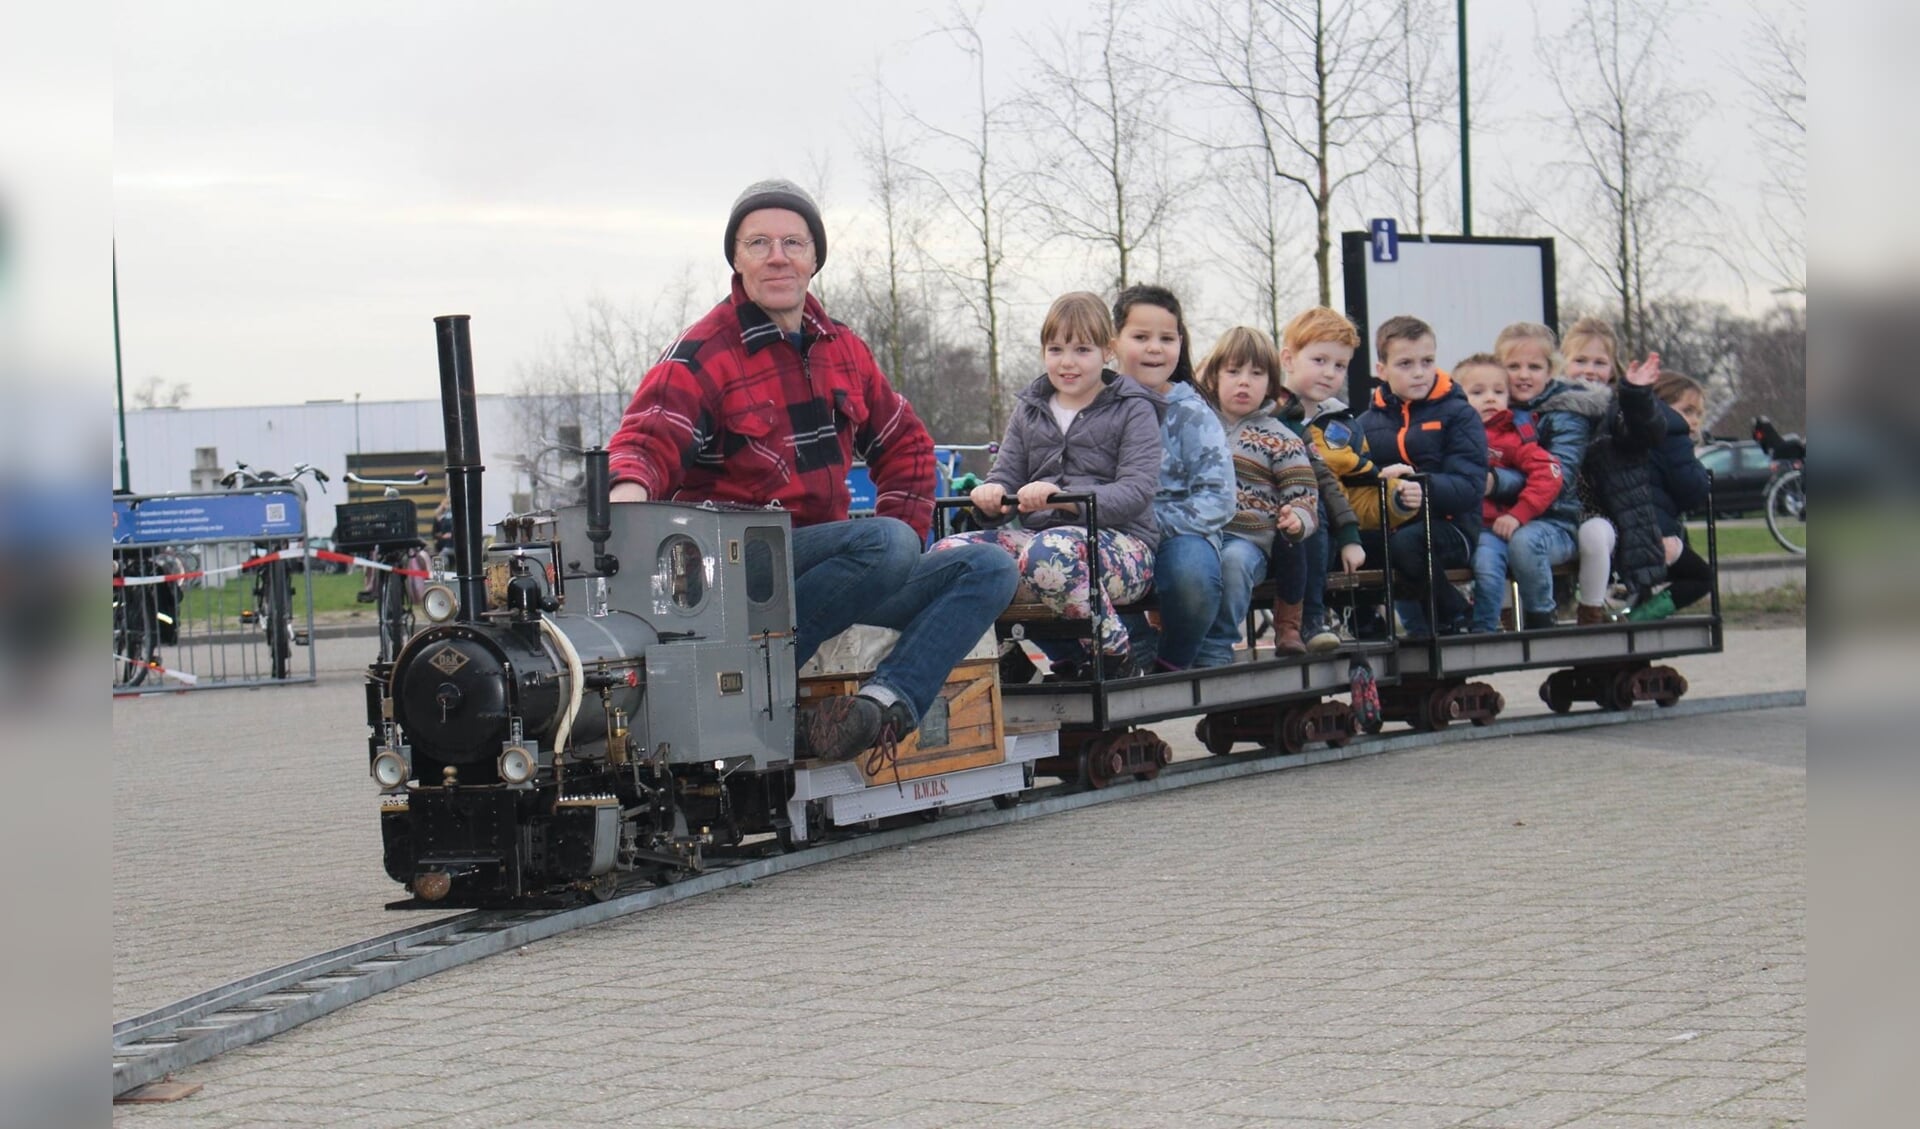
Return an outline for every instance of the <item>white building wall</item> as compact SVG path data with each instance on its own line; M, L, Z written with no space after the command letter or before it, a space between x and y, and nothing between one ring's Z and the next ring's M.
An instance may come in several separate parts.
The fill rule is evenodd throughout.
M126 428L132 490L137 494L192 493L196 449L215 447L221 472L233 470L237 462L286 473L299 462L314 464L334 479L325 493L308 484L308 529L314 535L329 535L334 526L333 504L347 500L344 477L347 455L443 449L446 438L438 399L221 408L144 409L127 412ZM511 510L514 493L529 491L528 475L518 469L524 454L519 436L517 396L481 395L476 401L482 459L488 470L483 479L483 519L489 528ZM118 450L111 452L110 486L118 483ZM585 436L585 443L605 442L606 436ZM439 472L444 464L425 468Z

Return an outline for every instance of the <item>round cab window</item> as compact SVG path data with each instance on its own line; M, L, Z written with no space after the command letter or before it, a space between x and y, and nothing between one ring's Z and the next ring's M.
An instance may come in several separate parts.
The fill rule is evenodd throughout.
M656 582L662 592L676 608L688 611L696 609L703 603L708 589L705 560L697 542L688 536L676 534L663 541L659 554Z

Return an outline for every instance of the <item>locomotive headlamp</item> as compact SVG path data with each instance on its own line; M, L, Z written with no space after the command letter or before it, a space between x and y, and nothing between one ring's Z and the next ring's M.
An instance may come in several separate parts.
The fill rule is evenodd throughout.
M435 584L427 587L422 594L422 603L425 614L430 622L438 624L450 621L457 612L457 597L451 588L443 584Z
M510 784L524 783L531 778L534 773L537 763L533 753L523 746L512 745L505 748L499 756L497 764L500 777Z
M405 784L409 774L409 766L406 759L398 752L388 749L377 754L371 764L370 773L382 790L394 790Z

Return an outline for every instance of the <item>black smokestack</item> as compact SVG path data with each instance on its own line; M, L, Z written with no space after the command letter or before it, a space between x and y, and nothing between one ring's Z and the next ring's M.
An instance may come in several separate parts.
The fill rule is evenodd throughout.
M454 530L455 567L460 622L477 622L484 607L485 589L481 568L482 547L481 484L484 467L480 460L475 387L469 331L470 315L448 315L435 318L447 463L446 468Z

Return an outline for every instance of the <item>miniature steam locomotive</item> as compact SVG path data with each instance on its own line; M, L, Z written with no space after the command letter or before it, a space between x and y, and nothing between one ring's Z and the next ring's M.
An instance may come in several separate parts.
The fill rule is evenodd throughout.
M480 465L465 317L437 319L455 547L457 615L416 633L389 663L372 666L367 680L370 774L381 790L384 868L422 904L495 905L562 896L610 894L625 873L667 876L701 868L703 850L771 832L790 844L817 837L824 823L849 823L970 800L1014 795L1031 781L1031 764L1047 747L1009 757L998 724L976 728L986 748L952 773L929 761L910 786L878 787L869 767L795 761L794 738L798 687L790 516L783 510L675 503L608 503L607 452L588 453L587 504L502 522L494 543L482 550L478 514ZM941 699L914 740L922 744L956 735Z

